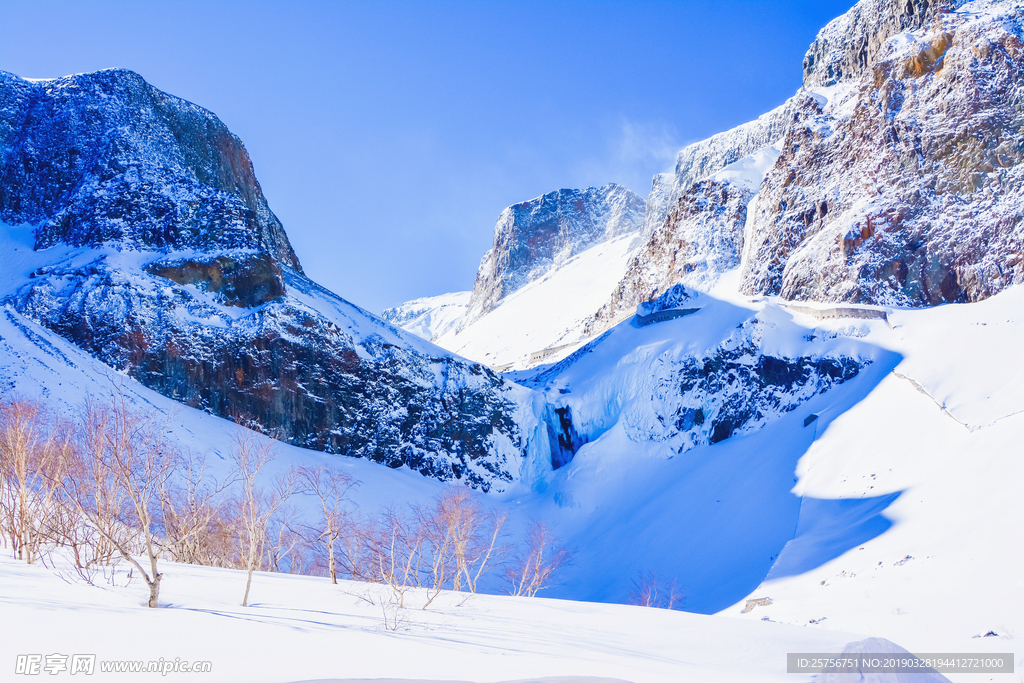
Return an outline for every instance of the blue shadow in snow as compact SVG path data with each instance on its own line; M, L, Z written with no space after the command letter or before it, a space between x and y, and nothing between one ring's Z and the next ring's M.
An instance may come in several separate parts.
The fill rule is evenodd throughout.
M793 493L798 462L835 420L865 400L903 358L898 354L860 341L807 348L806 355L870 359L855 377L813 395L793 411L772 419L758 431L687 450L668 460L650 457L653 448L638 443L634 456L630 440L611 431L607 446L601 446L602 436L592 439L567 466L559 470L550 488L552 515L575 551L573 565L561 572L561 583L544 596L604 602L628 602L640 576L655 574L661 582L674 581L682 593L682 610L711 615L735 605L767 580L809 573L890 530L896 523L883 515L902 491L869 497L863 488L852 498L824 499L798 496ZM586 353L568 359L541 377L547 385L565 389L563 402L582 415L588 406L574 396L587 394L568 380L587 385L590 376L620 367L619 360L645 344L652 347L690 336L714 339L719 330L705 331L718 324L723 338L752 313L718 301L703 321L700 314L641 328L619 325ZM774 310L757 314L785 329L787 313ZM622 405L636 397L624 396Z
M786 544L765 579L769 580L802 574L818 567L838 557L847 551L881 535L892 526L893 522L883 516L882 512L898 498L902 491L886 495L868 498L852 499L821 499L805 497L801 499L799 522L794 538Z

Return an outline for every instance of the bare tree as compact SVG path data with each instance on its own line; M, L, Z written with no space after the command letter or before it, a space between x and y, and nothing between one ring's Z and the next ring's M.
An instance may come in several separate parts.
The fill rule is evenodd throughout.
M513 595L533 597L541 590L549 586L553 574L571 559L571 551L556 546L557 541L544 523L534 521L531 526L527 536L527 551L518 556L508 568L506 574L509 586L509 593Z
M247 574L246 585L242 603L243 607L247 605L254 571L262 566L264 554L267 545L270 520L292 494L295 483L294 473L277 478L270 489L266 490L259 485L260 473L273 458L273 442L250 431L240 429L236 435L233 457L235 461L241 490L237 505L237 518L239 547Z
M464 580L471 592L476 592L479 577L490 567L490 563L505 552L506 548L497 544L507 517L505 513L485 514L480 504L467 489L454 487L437 496L431 508L414 507L417 519L423 531L425 560L429 590L424 610L451 581L452 590L461 591Z
M10 540L16 557L30 564L36 560L42 543L49 538L50 518L55 510L54 499L57 494L56 481L60 479L67 454L73 447L71 431L61 420L50 414L40 402L22 399L0 402L0 511L4 536Z
M451 528L452 541L451 550L456 569L452 578L453 590L461 592L463 579L471 592L476 593L479 578L508 550L508 546L498 544L509 514L505 511L486 514L476 499L466 489L451 489L440 497L437 508Z
M91 399L86 400L82 414L79 447L60 483L65 498L115 551L139 572L149 589L148 607L157 608L162 575L158 569L159 546L156 536L159 509L159 494L177 461L177 453L172 450L166 438L166 424L157 421L155 415L135 412L121 391L115 391L109 405L102 405ZM133 556L140 548L147 561L149 571Z
M339 547L335 562L340 563L343 571L356 581L379 583L381 579L377 567L373 550L374 546L372 539L376 525L373 521L364 521L354 513L347 518L347 529L339 538Z
M457 577L457 567L454 556L456 538L464 532L461 504L464 499L450 494L443 494L436 499L433 507L413 506L414 519L423 542L420 546L421 559L419 566L425 573L427 592L427 600L423 606L425 610L445 587L453 575Z
M383 512L379 521L366 529L364 537L375 574L375 580L388 586L391 590L397 604L397 609L404 608L404 598L410 587L421 585L420 576L424 538L421 526L413 519L392 507Z
M159 496L166 547L176 561L191 564L213 565L217 563L214 537L217 533L220 513L217 500L234 481L232 476L219 483L206 475L206 457L189 451L182 457L182 466L178 471L179 476L166 480L160 491Z
M268 539L266 551L267 567L270 572L287 572L293 574L320 575L326 574L326 567L322 573L318 572L313 544L306 537L297 521L300 516L297 510L291 505L285 505L271 518L268 528Z
M633 580L633 588L629 595L628 603L634 605L662 608L672 610L682 599L675 578L666 585L654 572L642 572L639 578Z
M350 526L347 494L357 483L349 474L341 470L323 465L317 467L302 467L297 471L302 492L314 496L319 504L322 517L318 526L313 529L313 542L323 544L327 554L327 571L332 583L337 584L336 548L340 538Z

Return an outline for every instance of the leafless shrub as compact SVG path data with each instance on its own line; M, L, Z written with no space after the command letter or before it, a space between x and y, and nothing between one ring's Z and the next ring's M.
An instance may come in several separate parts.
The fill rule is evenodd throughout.
M515 558L505 571L508 584L508 592L512 595L534 597L541 590L550 586L553 574L571 559L572 552L562 547L556 547L557 540L543 522L533 522L527 535L527 544L526 551Z
M37 559L44 543L51 539L50 532L55 522L53 516L58 489L56 482L60 480L69 453L74 447L71 429L63 421L48 412L42 403L24 398L0 402L0 524L5 542L9 539L14 556L31 564Z
M633 580L633 588L629 594L628 603L634 605L644 606L671 610L680 606L682 601L682 597L675 578L666 584L653 572L642 572L638 579Z
M235 518L239 552L247 572L247 577L242 606L247 606L254 571L262 566L268 542L268 531L271 519L288 499L294 490L296 479L294 473L277 478L268 490L259 485L260 473L274 457L273 442L265 438L260 438L248 430L239 430L236 435L235 445L232 455L236 465L236 471L241 490L235 506L236 512Z
M337 547L342 536L351 528L349 504L346 497L348 493L357 483L350 475L341 470L323 465L314 468L308 467L300 468L297 472L301 492L313 496L317 500L322 516L318 525L310 528L313 544L322 544L327 553L326 564L327 573L333 584L337 584Z

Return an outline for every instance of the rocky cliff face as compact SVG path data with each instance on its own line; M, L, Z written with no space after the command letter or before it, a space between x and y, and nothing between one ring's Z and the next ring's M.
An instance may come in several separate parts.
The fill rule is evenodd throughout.
M553 465L566 464L583 444L609 438L620 444L660 443L657 451L667 457L755 431L820 395L857 377L872 362L875 351L859 345L854 339L817 338L771 307L756 313L735 307L677 284L648 304L649 313L675 308L698 309L687 316L643 326L628 323L614 327L566 359L522 380L547 392L558 421L549 419Z
M678 153L674 173L655 175L647 201L643 227L636 252L622 278L605 304L584 323L584 333L590 335L599 333L641 303L658 295L674 284L683 283L707 291L721 274L740 265L744 247L744 234L748 203L757 192L761 179L778 157L772 145L781 141L798 111L808 106L808 95L799 93L782 105L753 121L688 146Z
M211 113L155 90L132 72L110 71L33 84L4 73L0 82L0 160L0 220L35 225L36 267L21 276L11 272L1 301L158 392L189 405L242 423L299 446L369 459L393 467L405 466L444 481L459 480L481 489L501 488L518 477L533 422L531 392L507 382L486 369L396 329L311 282L303 274L280 225L262 196L243 146Z
M842 48L829 59L814 57L819 47L812 47L809 85L832 73L825 81L838 83L818 93L818 106L801 112L788 132L779 161L766 178L753 210L749 258L743 272L742 291L753 294L777 294L789 299L919 306L980 300L1024 279L1024 237L1021 208L1024 197L1024 30L1024 11L1013 3L976 0L953 12L938 6L897 16L906 21L883 23L880 34L853 33L843 45L867 45L862 69L854 70ZM842 22L830 24L815 43L826 45L839 27L872 31L877 25L856 19L878 2L863 1Z
M645 208L644 200L623 186L611 184L600 188L591 188L584 190L559 190L507 208L501 213L495 228L494 246L482 258L463 324L471 323L494 308L503 298L560 265L573 256L602 241L640 230Z
M266 202L243 144L210 112L155 89L136 74L126 70L109 70L34 83L0 71L0 221L37 224L37 248L45 248L60 243L78 246L108 244L127 249L243 248L263 250L279 262L302 272L281 224Z
M964 4L965 0L861 0L848 12L834 20L821 30L809 48L803 62L803 80L805 88L827 87L862 76L868 72L891 37L907 31L913 31L926 26Z
M673 178L656 177L648 205L642 246L606 305L586 323L589 333L597 333L640 302L679 282L704 289L714 282L717 267L736 267L742 260L741 292L752 295L779 295L789 299L919 306L982 299L1024 279L1024 234L1021 230L1022 172L1022 55L1024 10L1005 0L863 0L820 32L803 62L804 88L782 106L754 121L681 150ZM771 149L777 150L759 176L731 172ZM709 183L723 183L732 189L709 193Z
M747 214L747 205L754 193L749 188L736 184L708 179L694 184L677 200L675 208L664 221L645 241L630 261L625 274L606 304L587 321L584 331L589 334L600 332L624 313L634 310L638 304L655 298L677 283L685 282L705 289L713 283L719 274L740 265Z
M678 153L674 173L655 176L651 194L648 198L644 226L644 236L647 237L663 225L666 219L678 205L680 199L697 182L705 179L748 156L775 143L783 137L795 111L799 106L799 97L795 97L755 120L686 147Z

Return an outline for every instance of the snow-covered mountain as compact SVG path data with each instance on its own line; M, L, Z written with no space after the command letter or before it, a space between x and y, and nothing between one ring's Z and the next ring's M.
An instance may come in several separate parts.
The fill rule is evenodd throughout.
M820 33L804 62L805 86L782 106L750 123L681 150L675 172L655 177L640 238L604 260L615 241L586 251L560 270L521 289L458 333L439 337L440 344L510 371L508 376L543 393L553 467L531 473L538 504L582 550L561 597L577 597L583 583L599 601L629 591L628 577L654 568L696 588L686 609L739 614L747 599L761 600L740 617L856 630L971 649L971 635L1017 632L1021 590L1008 597L1020 551L999 541L1022 519L1013 488L1022 477L1014 444L1024 435L1024 402L1015 353L1020 337L1022 243L1017 152L1024 15L1014 2L897 2L864 0ZM968 611L954 618L933 596L950 584L970 595ZM576 283L604 284L617 279L601 297L575 295Z
M786 299L907 305L980 300L1023 278L1024 233L1020 231L1021 165L1018 137L1022 61L1015 46L1021 39L1021 10L1015 3L978 0L972 3L863 1L822 30L804 58L804 87L784 105L754 121L681 151L673 179L656 177L644 229L649 238L589 330L599 331L618 314L680 282L704 288L745 254L740 290L749 295L780 294ZM747 155L747 166L761 169L764 182L742 183L722 170ZM758 165L756 155L771 163Z
M283 265L302 271L281 224L263 195L244 145L211 112L155 89L130 70L114 69L44 81L28 81L0 71L0 219L10 224L29 223L36 226L35 245L39 250L62 243L73 246L114 244L123 249L183 250L238 249L263 251Z
M1024 282L1024 238L1020 211L1024 190L1024 153L1020 140L1024 59L1020 51L1024 10L1014 2L977 0L952 11L958 3L894 3L879 15L880 2L864 3L823 30L805 60L805 88L814 98L814 105L802 108L783 140L781 157L766 177L755 206L741 288L747 293L779 294L788 299L882 303L917 306L984 299L1014 283Z
M527 284L562 266L567 260L596 244L640 230L645 208L644 200L628 189L614 183L600 188L558 190L506 208L500 215L494 230L494 245L482 258L473 288L463 326L471 324L497 306L501 301Z
M499 369L527 367L547 359L566 355L585 335L581 330L588 314L597 309L623 269L624 262L641 230L645 207L643 199L622 186L610 184L601 188L556 191L504 209L494 229L494 247L483 256L472 292L417 299L383 312L381 317L461 355Z
M459 354L498 369L521 369L564 357L589 336L583 331L589 314L602 304L608 291L614 286L632 253L636 233L629 233L593 246L569 259L558 268L531 282L510 295L497 307L474 322L452 328L435 340L438 344Z
M159 91L131 71L111 70L37 83L0 73L0 220L19 228L5 231L1 301L12 310L57 333L112 367L175 400L243 423L297 445L374 460L392 467L406 466L442 480L462 480L484 489L516 480L531 428L532 399L527 391L504 380L480 364L468 362L388 324L313 283L303 275L282 228L261 193L242 143L210 112Z
M773 643L830 642L829 637L783 640L781 622L807 634L834 631L884 636L916 652L1019 651L1024 603L1020 550L1024 367L1017 359L1024 340L1018 140L1024 13L1015 3L863 0L821 32L804 61L805 87L772 113L680 151L675 172L657 177L645 207L617 188L555 193L504 211L472 294L430 298L388 312L389 319L437 340L446 352L311 284L230 183L210 185L188 164L168 165L192 191L166 194L158 156L124 154L103 166L144 197L130 199L148 226L164 215L175 230L135 232L105 192L44 195L26 174L0 202L5 228L0 356L4 387L40 393L70 405L112 366L126 373L134 395L171 415L173 398L186 404L176 425L180 438L222 445L227 436L216 418L190 406L281 428L289 442L383 461L396 472L351 459L330 459L367 482L356 494L360 506L430 500L444 481L463 480L491 493L479 498L508 511L515 533L542 519L576 556L549 596L623 603L645 575L679 587L685 610L727 617ZM226 244L186 220L193 196L224 193ZM13 88L40 101L88 76ZM619 203L580 219L587 192L617 196ZM21 143L11 114L2 133L5 150L37 149ZM329 461L325 455L289 446L287 462ZM483 364L511 369L501 377Z
M465 291L415 299L396 307L384 310L381 314L382 319L430 341L435 341L444 334L458 327L464 318L471 295L471 291Z

